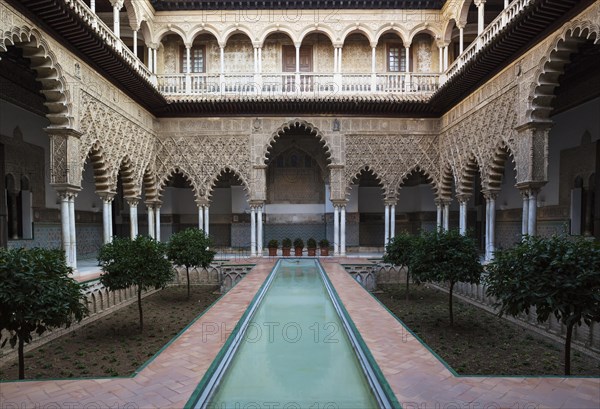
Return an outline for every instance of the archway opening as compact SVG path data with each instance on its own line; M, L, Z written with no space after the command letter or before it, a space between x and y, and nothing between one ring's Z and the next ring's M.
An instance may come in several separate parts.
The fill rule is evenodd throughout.
M246 195L245 187L241 178L231 170L228 169L221 172L214 182L211 193L210 216L210 225L209 232L215 246L221 247L244 248L250 248L250 209Z
M357 175L354 181L354 185L351 191L350 203L356 203L356 208L358 215L358 245L362 248L380 248L384 247L385 233L384 204L384 191L383 186L377 175L368 166ZM347 244L352 245L351 241Z
M329 200L329 171L327 167L327 153L322 144L315 136L313 130L302 124L297 124L283 131L270 148L267 157L266 190L266 223L264 233L265 244L272 239L280 241L285 238L301 238L304 242L311 237L319 240L326 237L329 230L333 231L333 209ZM330 220L331 227L327 228Z
M436 216L435 196L432 187L432 178L421 169L415 169L403 179L397 196L395 228L395 232L406 231L412 234L418 234L422 231L435 230Z

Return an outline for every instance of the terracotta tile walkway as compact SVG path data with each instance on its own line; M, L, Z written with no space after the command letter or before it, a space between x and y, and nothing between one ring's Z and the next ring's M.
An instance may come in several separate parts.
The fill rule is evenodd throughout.
M375 300L364 291L344 270L337 262L348 263L362 262L357 259L331 259L320 259L339 295L403 407L407 409L495 409L499 408L530 409L547 407L582 408L600 408L600 379L465 377L456 377ZM263 259L246 277L152 361L132 378L16 382L0 383L0 408L106 408L180 408L185 404L274 264L274 260Z

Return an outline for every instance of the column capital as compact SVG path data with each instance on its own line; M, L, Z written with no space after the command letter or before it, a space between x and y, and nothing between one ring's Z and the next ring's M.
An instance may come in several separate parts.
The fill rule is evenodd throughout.
M96 192L99 197L104 201L109 201L109 202L113 200L116 194L116 192L106 191L102 191L100 192Z
M198 207L205 206L209 206L210 204L210 200L206 198L203 197L203 198L196 199L195 201Z
M486 2L486 0L474 0L474 3L476 6L477 7L483 6Z
M370 45L371 48L376 48L378 44L377 42L371 42Z
M184 42L184 47L185 45L186 50L189 49L191 49L193 45L191 42Z
M464 21L460 21L456 23L456 27L460 30L463 30L465 27L467 23L465 22L467 21L462 22Z
M397 200L394 198L386 198L384 201L384 205L389 206L395 206L397 204Z
M154 50L158 50L159 46L159 43L149 42L148 44L147 42L147 47Z
M249 203L250 207L257 208L263 207L265 203L265 201L261 200L250 200Z
M456 198L459 203L466 203L471 198L471 194L466 194L462 193L464 194L456 194Z
M532 193L538 193L541 189L546 183L545 181L539 181L535 182L521 182L516 184L516 188L520 190L522 195L526 194L528 196Z
M81 190L81 188L80 187L67 184L53 184L52 186L56 191L58 196L62 198L63 197L76 197Z
M332 200L332 203L334 207L346 207L348 200L346 199L342 199L344 200Z
M109 0L113 8L118 8L116 9L120 10L122 9L124 4L124 0Z
M334 46L332 47L340 49L343 48L343 42L335 42L331 44Z
M126 198L125 199L130 207L137 207L137 206L139 203L141 198L139 197L128 197Z
M500 191L501 190L495 189L485 189L487 190L482 190L482 194L483 194L485 199L488 200L495 200L497 197Z

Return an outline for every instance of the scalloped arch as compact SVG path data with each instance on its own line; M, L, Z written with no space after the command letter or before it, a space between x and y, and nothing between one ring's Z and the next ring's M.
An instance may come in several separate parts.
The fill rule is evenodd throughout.
M250 198L250 189L247 180L239 170L232 166L227 166L222 167L214 174L210 178L210 182L207 191L207 197L210 197L219 178L222 175L228 172L230 172L240 179L244 188L247 198Z
M496 147L487 163L485 174L487 175L486 180L482 184L489 189L500 189L504 172L506 165L506 161L510 158L512 158L513 167L515 165L515 161L513 152L507 144L502 140Z
M574 21L567 24L560 34L555 39L540 61L534 76L534 80L531 85L528 98L527 118L531 121L545 122L549 121L549 116L552 110L552 101L555 97L554 93L555 89L559 84L559 78L564 72L564 66L570 62L570 55L577 52L580 44L588 40L593 40L593 44L600 44L600 26L589 21Z
M206 195L200 190L191 173L184 167L177 165L170 167L162 176L157 176L158 185L157 186L156 197L158 198L161 196L168 181L174 174L179 173L183 175L186 180L190 183L193 192L196 199L200 198Z
M481 180L483 180L482 172L479 165L480 161L479 161L474 153L471 153L468 157L466 164L460 172L458 178L457 194L463 194L461 195L471 196L473 193L473 186L475 179L476 175L479 173L481 177Z
M368 164L364 164L359 167L357 171L353 173L351 177L346 181L346 191L345 195L347 199L352 189L351 186L355 180L356 181L359 178L361 173L365 172L369 172L373 174L379 183L383 193L382 195L385 199L389 191L389 186L386 182L380 175L381 173L377 171L374 167Z
M284 124L275 131L264 146L262 158L263 162L266 163L269 155L269 151L278 138L291 129L304 127L311 135L313 134L320 142L324 144L325 155L328 162L333 153L328 141L317 127L307 121L296 118Z
M74 124L72 113L72 100L62 68L47 42L39 31L25 26L20 27L14 27L10 30L2 32L0 40L0 52L7 51L7 46L14 46L23 49L23 56L31 61L31 68L37 72L37 81L41 83L41 92L46 98L44 104L48 110L46 117L51 122L50 128L71 128Z
M128 154L122 157L114 168L111 177L111 191L117 191L117 180L120 173L123 187L123 198L135 197L139 197L140 193L139 188L136 183L135 172L135 168L131 159Z
M110 192L112 188L110 171L106 159L107 155L99 140L97 140L87 148L85 157L82 159L81 174L79 185L80 187L83 177L85 163L89 162L92 165L96 192Z
M396 193L402 186L408 177L412 174L417 173L421 173L425 175L430 186L436 196L439 191L439 184L434 176L433 172L428 171L424 166L418 164L407 170L400 175L400 180L395 188Z

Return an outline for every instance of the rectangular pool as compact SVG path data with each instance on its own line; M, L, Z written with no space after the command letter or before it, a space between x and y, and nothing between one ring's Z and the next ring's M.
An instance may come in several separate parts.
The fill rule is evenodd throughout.
M206 385L205 390L191 407L220 409L265 408L357 409L398 406L386 397L377 375L379 369L374 369L366 358L364 348L353 333L347 334L348 322L337 300L333 303L331 296L336 297L319 264L313 259L279 260L250 309L254 308L237 335L237 341L230 344L227 352L220 355L223 359Z

